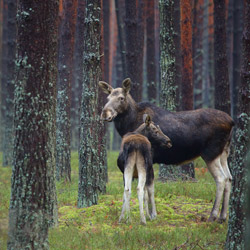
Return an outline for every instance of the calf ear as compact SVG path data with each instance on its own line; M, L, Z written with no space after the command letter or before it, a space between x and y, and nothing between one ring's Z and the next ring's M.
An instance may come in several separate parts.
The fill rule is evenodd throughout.
M130 78L125 78L127 79L123 80L122 85L123 91L124 89L125 94L128 94L130 90L131 86L131 82Z
M149 126L151 122L151 118L150 115L146 114L144 114L143 117L143 122L148 126Z
M113 89L112 86L107 83L103 81L99 81L98 86L99 84L100 89L101 88L104 93L109 94L111 93Z

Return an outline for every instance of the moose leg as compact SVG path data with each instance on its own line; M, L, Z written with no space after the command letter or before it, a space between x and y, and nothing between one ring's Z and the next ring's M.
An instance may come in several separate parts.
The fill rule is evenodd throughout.
M146 215L147 217L151 219L151 217L149 211L148 198L149 200L148 195L148 191L146 185L144 188L144 204Z
M217 219L218 214L221 201L224 190L227 177L222 167L220 159L221 155L217 157L217 158L210 162L206 162L209 170L214 179L216 183L216 196L214 204L208 221L213 221Z
M140 155L138 152L137 156L137 160L136 164L138 173L138 182L137 191L139 203L139 208L140 212L141 222L142 224L146 224L146 219L144 214L143 205L144 194L144 190L146 181L146 171L144 167L144 159Z
M127 163L125 166L124 175L124 187L123 204L122 211L119 220L120 223L125 216L126 213L126 221L129 221L130 203L131 192L132 180L135 164L135 156L131 155L132 156L128 158Z
M154 181L152 180L150 185L147 185L147 188L149 196L149 201L151 205L151 217L150 215L151 220L157 217L155 202L154 195Z
M222 154L220 159L222 167L223 167L224 173L225 173L227 178L226 179L225 187L223 197L222 207L220 217L220 221L222 222L226 221L227 214L229 201L231 188L232 177L229 169L227 160L228 158L229 151L227 149L225 150L224 150Z

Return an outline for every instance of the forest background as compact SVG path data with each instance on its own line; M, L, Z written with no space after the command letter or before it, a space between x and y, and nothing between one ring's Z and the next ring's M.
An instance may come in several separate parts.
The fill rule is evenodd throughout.
M104 249L108 235L111 239L108 244L120 249L200 249L224 249L242 249L245 245L246 219L247 171L246 156L249 151L250 75L250 1L222 0L157 0L151 1L133 0L70 0L33 2L8 0L0 0L0 11L1 127L0 137L2 162L1 173L0 246L5 247L8 240L8 249L41 246L45 248L66 249ZM131 94L137 102L147 100L172 111L188 110L209 107L222 110L231 115L237 124L231 150L230 167L233 177L228 226L205 222L215 193L214 183L204 169L201 161L178 167L160 165L155 167L159 181L156 185L159 219L148 223L147 228L138 224L118 225L117 220L121 206L122 186L122 176L116 167L116 159L121 140L112 123L106 126L100 119L100 113L106 99L98 88L98 80L103 80L115 87L121 86L122 80L129 76L133 83ZM138 220L137 207L134 203L134 221ZM49 227L54 227L51 231L48 239ZM190 225L192 233L188 232Z

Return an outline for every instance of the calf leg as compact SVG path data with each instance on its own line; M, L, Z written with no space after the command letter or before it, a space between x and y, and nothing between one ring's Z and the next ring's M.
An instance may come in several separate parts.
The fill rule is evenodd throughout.
M229 153L230 152L226 149L225 149L222 154L220 159L222 167L227 178L226 179L225 187L223 197L222 207L220 217L220 221L223 222L226 220L228 208L229 201L231 188L232 177L229 169L227 160Z
M220 159L221 155L217 157L217 158L210 162L206 162L209 170L214 179L216 183L216 196L214 204L208 221L213 221L217 219L218 214L221 201L225 186L225 184L227 177L222 167Z
M146 215L147 217L151 219L150 213L149 213L148 198L149 200L148 195L148 191L146 185L144 188L144 204Z
M155 218L156 218L157 215L155 203L154 192L154 182L153 179L149 185L147 185L148 194L149 196L149 201L151 205L151 217L150 215L151 220Z
M146 219L144 214L143 205L143 199L145 198L144 191L146 180L146 171L144 165L144 160L142 156L138 153L137 154L137 159L136 163L138 174L138 182L137 191L139 203L139 208L140 212L141 222L142 224L146 224Z
M135 154L133 154L128 158L127 163L125 166L124 175L124 188L123 203L121 215L120 216L119 221L120 223L125 216L126 213L126 221L129 221L130 203L131 192L132 180L135 164Z

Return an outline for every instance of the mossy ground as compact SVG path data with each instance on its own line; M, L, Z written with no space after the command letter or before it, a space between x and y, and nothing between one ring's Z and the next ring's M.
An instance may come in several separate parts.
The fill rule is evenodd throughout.
M133 181L133 186L131 204L131 222L119 224L118 219L121 211L123 190L123 182L122 175L116 166L116 161L118 152L109 152L108 157L109 182L107 185L107 194L99 196L99 204L88 208L77 208L78 177L78 158L77 153L72 153L72 183L61 182L57 183L59 218L59 227L50 230L49 235L50 249L66 250L75 249L170 249L223 249L226 236L227 228L227 224L209 223L206 222L213 204L215 193L215 185L213 180L209 174L204 170L203 162L199 160L195 162L197 182L174 182L162 183L155 180L155 190L157 213L157 218L152 221L147 220L147 226L140 225L140 220L138 202L136 192L137 181ZM11 169L0 167L0 249L6 249L8 220L8 209L10 193L10 187ZM156 180L158 175L158 167L156 164L155 169Z

